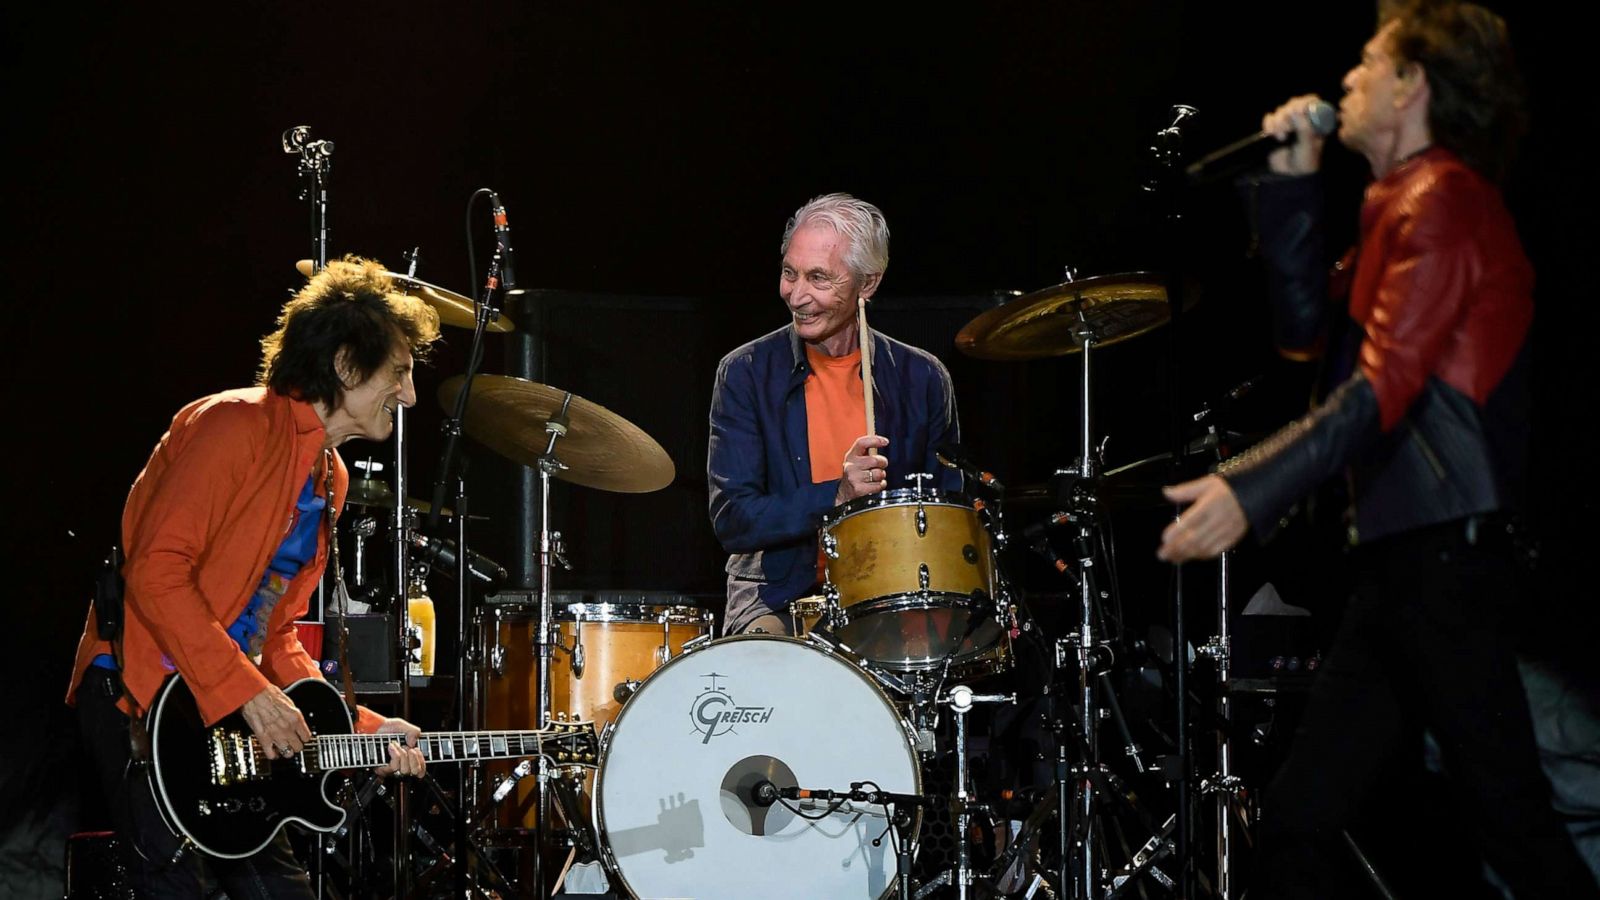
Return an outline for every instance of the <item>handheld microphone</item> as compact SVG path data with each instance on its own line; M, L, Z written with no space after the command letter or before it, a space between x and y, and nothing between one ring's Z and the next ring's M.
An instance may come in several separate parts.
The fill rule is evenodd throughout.
M1259 131L1252 135L1229 144L1191 163L1184 171L1191 182L1206 182L1236 171L1259 160L1277 148L1294 145L1298 135L1292 132L1286 140L1264 131ZM1314 132L1324 137L1334 132L1338 126L1337 110L1330 104L1320 99L1307 104L1306 114Z
M490 190L490 197L497 248L501 258L501 281L504 288L508 293L517 287L514 269L514 254L506 209L496 192Z

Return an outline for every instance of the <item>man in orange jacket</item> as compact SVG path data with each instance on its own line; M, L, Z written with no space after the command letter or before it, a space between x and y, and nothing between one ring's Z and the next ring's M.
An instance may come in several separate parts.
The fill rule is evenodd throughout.
M414 404L413 358L438 338L438 315L422 301L396 292L380 264L349 256L318 273L282 310L276 331L264 338L258 386L215 394L190 403L178 413L131 489L123 515L125 610L120 641L102 641L92 608L78 650L67 701L78 706L80 723L107 792L117 829L134 851L128 862L140 896L201 896L218 881L231 897L311 897L309 882L283 835L250 858L228 860L189 854L169 865L179 845L159 817L146 769L130 765L130 716L143 714L168 676L179 672L192 691L206 725L239 710L270 760L298 753L311 737L305 719L281 688L321 671L299 642L295 628L324 572L330 536L328 505L342 507L349 473L334 448L353 437L380 441L390 436L396 406ZM359 708L357 731L397 735L381 773L420 774L424 768L415 725Z

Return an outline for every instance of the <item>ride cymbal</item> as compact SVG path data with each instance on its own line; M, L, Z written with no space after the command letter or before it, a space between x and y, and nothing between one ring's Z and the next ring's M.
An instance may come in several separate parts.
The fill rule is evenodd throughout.
M470 329L475 327L475 302L468 297L404 274L386 271L385 274L393 279L399 292L425 301L437 311L442 325ZM486 325L486 331L494 333L508 333L516 330L514 323L502 313ZM309 279L315 269L315 263L307 258L296 262L296 270Z
M1148 272L1093 277L1061 283L1017 298L972 319L958 333L955 344L960 351L975 358L1000 361L1032 360L1080 352L1086 335L1093 334L1095 347L1102 347L1135 337L1166 323L1170 317L1166 287L1159 277Z
M653 492L669 485L675 477L675 465L662 447L644 431L605 407L571 394L564 434L555 444L555 457L565 466L554 471L553 476L580 485L610 491L634 493ZM480 375L474 380L463 421L465 432L502 456L535 469L550 440L546 425L560 410L567 391L519 378L499 375ZM437 394L445 408L453 410L465 376L456 375L443 382Z

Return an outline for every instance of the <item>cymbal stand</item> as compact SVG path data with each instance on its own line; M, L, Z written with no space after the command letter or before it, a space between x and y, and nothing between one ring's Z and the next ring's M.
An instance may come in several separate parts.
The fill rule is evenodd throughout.
M559 411L546 421L547 446L538 461L540 491L539 542L539 621L533 648L537 664L538 699L536 722L539 729L547 727L552 719L551 700L551 666L554 644L552 633L555 627L551 600L552 573L558 547L550 525L551 476L567 467L556 456L556 444L567 432L572 392L565 392ZM541 756L538 771L534 851L532 855L534 888L538 895L544 894L545 880L540 852L550 841L551 798L551 770Z
M1067 741L1057 740L1058 827L1062 890L1072 897L1089 900L1097 895L1098 878L1094 849L1098 837L1095 819L1095 780L1087 776L1099 765L1098 740L1099 709L1096 703L1095 671L1102 665L1096 655L1105 648L1098 645L1094 632L1093 541L1088 539L1097 523L1080 521L1077 525L1079 552L1078 572L1079 622L1074 638L1078 669L1079 736L1084 747L1083 771L1078 783L1076 840L1071 839L1068 793ZM1080 312L1074 335L1081 343L1080 453L1076 475L1082 484L1091 484L1096 475L1092 436L1092 350L1098 338ZM1072 868L1074 846L1078 852L1075 872Z

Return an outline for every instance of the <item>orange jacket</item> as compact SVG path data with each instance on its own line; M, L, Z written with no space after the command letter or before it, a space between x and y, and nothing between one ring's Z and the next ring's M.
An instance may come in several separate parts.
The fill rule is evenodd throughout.
M318 471L317 494L325 492L320 470L325 429L313 406L258 387L224 392L189 403L177 414L130 491L123 515L122 538L126 554L123 679L134 702L144 710L175 666L189 684L207 725L234 711L271 683L281 687L305 677L321 677L318 666L301 645L293 625L306 611L326 565L327 529L319 529L317 551L272 610L259 668L225 630L242 613L289 528L298 496L313 471ZM92 607L79 646L67 699L71 704L84 671L96 655L111 652L109 644L98 639ZM348 484L348 470L334 453L334 509L341 509ZM358 711L357 729L370 733L384 720L364 707Z

